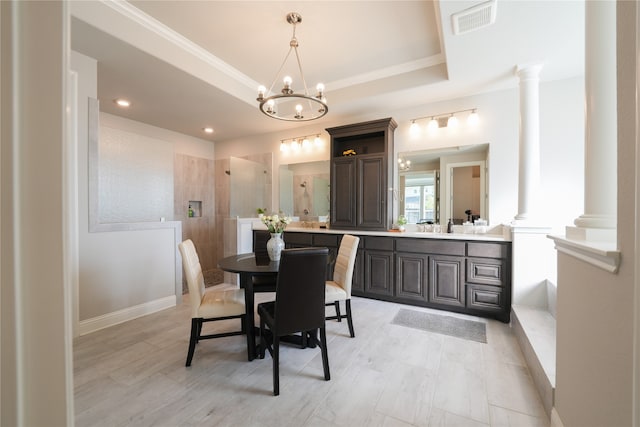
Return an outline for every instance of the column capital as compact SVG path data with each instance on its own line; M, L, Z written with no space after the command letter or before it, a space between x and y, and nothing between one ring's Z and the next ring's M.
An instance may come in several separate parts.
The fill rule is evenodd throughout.
M540 63L536 63L518 64L515 70L515 74L522 80L539 78L539 74L545 64L541 62Z

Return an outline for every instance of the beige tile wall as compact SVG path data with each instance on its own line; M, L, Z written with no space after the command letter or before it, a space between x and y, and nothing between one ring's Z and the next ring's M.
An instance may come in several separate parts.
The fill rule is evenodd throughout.
M214 195L215 169L213 160L180 154L176 154L174 160L174 218L183 222L183 240L191 239L196 247L200 260L207 285L220 283L219 272L217 268L216 221ZM188 209L189 201L201 201L201 217L188 217ZM186 284L182 287L186 289Z

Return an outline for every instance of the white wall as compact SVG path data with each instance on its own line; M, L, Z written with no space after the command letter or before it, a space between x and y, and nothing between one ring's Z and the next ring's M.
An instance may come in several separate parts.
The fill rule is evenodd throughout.
M89 332L173 305L181 294L181 265L177 245L181 239L180 224L171 221L172 211L159 207L147 214L146 222L138 223L99 224L103 231L89 232L89 219L91 209L88 196L90 176L88 156L88 98L95 98L97 94L97 63L93 59L72 51L72 67L79 75L78 195L79 213L78 233L79 237L79 281L77 317L80 334ZM108 127L129 145L144 140L148 144L155 143L169 149L170 161L165 166L165 174L173 178L173 156L176 152L212 159L214 154L213 143L107 114L100 114L100 125ZM169 200L173 201L173 180L163 184ZM129 197L120 190L112 197ZM160 217L166 217L167 222L160 224Z
M510 89L424 105L418 108L391 110L385 116L394 118L399 124L395 132L395 153L470 144L489 143L488 185L489 191L489 219L491 224L509 223L517 213L519 106L517 89ZM561 228L582 212L583 203L584 79L580 77L558 81L541 83L540 88L541 156L541 187L544 202L540 209L547 225L556 228ZM329 156L329 137L324 128L349 123L326 123L321 126L311 125L294 133L290 131L216 143L216 158L220 159L267 151L274 152L274 183L278 182L278 165L306 161L327 160ZM470 129L461 125L456 133L443 129L434 136L426 134L418 138L411 136L409 129L411 119L461 110L476 107L480 116L480 124L476 129ZM312 153L279 153L280 140L300 135L320 133L327 146ZM382 118L362 116L357 122ZM394 187L398 189L398 183L394 182Z
M617 236L618 248L621 253L621 264L617 274L610 273L563 254L558 255L558 276L556 401L555 406L561 422L566 426L637 426L639 422L640 401L638 388L634 391L634 368L637 382L640 357L636 331L634 348L634 328L639 328L638 304L634 305L634 293L639 289L637 244L638 226L637 208L638 176L637 79L637 49L639 21L636 2L617 2L618 35L617 70L618 122L617 161L618 171ZM612 150L616 147L615 141L611 141Z

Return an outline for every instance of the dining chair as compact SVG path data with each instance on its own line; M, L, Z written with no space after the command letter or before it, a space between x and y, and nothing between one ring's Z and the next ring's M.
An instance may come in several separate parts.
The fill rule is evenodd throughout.
M326 317L327 320L337 320L340 322L343 318L347 319L350 336L355 337L352 318L351 303L351 294L353 274L359 241L359 238L349 234L345 234L342 239L336 259L333 276L333 279L326 282L325 295L325 304L334 306L336 315ZM340 301L345 301L346 316L340 313Z
M265 302L258 305L258 313L260 317L260 358L264 358L266 349L271 354L273 362L273 396L279 395L279 353L280 341L282 337L301 332L303 346L305 346L307 339L321 349L322 360L325 380L330 380L330 376L326 340L324 294L328 248L293 248L283 250L278 271L275 301ZM320 339L318 340L316 331L320 330Z
M262 275L256 275L252 276L253 291L257 293L266 292L276 292L276 280L277 274L264 274ZM259 257L268 258L268 255L266 245L270 237L270 233L254 233L253 250L256 256Z
M209 289L205 290L204 280L201 266L195 246L191 240L187 239L178 245L182 258L183 267L188 285L192 319L189 347L185 366L191 366L196 344L201 340L244 334L248 327L245 304L244 289L224 287L220 290ZM241 319L241 330L202 335L203 323L237 318ZM247 352L250 348L249 334L247 334Z

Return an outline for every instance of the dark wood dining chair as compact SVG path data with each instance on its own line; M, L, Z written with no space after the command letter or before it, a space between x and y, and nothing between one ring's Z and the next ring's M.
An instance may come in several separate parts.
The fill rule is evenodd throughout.
M276 282L277 274L264 274L262 275L254 275L252 278L253 289L255 293L276 292ZM255 254L256 258L268 259L268 255L266 245L270 237L270 233L254 233L253 250Z
M244 289L230 289L226 288L205 290L204 280L201 266L195 246L191 240L187 239L178 245L182 258L182 262L189 290L189 299L191 307L191 314L192 320L189 347L186 362L187 367L191 366L196 344L201 340L244 334L249 326L254 327L248 324L246 313ZM222 332L214 334L202 335L203 323L229 319L241 319L241 329L228 332ZM247 334L247 352L251 348L249 340L251 335Z
M258 313L260 317L260 358L264 358L265 350L269 351L273 360L273 392L275 396L279 395L279 347L281 337L301 332L303 347L308 339L310 344L320 346L325 380L330 380L330 376L326 341L325 318L325 288L328 248L296 248L283 250L279 266L275 301L266 302L258 305ZM316 330L320 330L320 339L317 338Z

